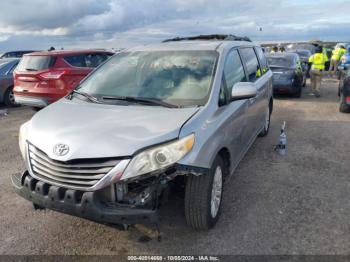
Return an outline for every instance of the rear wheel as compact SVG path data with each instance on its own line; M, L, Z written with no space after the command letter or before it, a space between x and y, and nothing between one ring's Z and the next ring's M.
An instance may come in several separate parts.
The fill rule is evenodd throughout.
M306 83L307 79L306 81L306 75L304 78L303 85L301 86L306 87Z
M350 106L346 104L344 95L342 93L340 96L340 104L339 111L343 113L350 113Z
M18 105L15 101L15 100L13 92L13 87L9 87L6 91L4 97L4 104L9 107L13 107Z
M269 131L271 116L271 110L270 105L269 105L266 110L265 115L264 127L262 131L260 132L258 136L261 137L263 137L267 135Z
M302 87L299 87L296 93L293 94L294 97L299 98L302 96Z
M221 157L217 156L208 174L204 174L199 176L190 175L187 179L185 197L185 213L187 224L196 230L207 230L214 227L219 217L221 209L223 186L223 179L226 172L224 163Z

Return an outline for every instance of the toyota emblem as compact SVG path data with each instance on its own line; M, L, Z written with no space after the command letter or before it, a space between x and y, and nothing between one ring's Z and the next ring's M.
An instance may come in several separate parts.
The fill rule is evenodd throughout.
M66 155L69 151L69 146L61 143L57 144L56 144L53 149L53 153L58 156L62 156Z

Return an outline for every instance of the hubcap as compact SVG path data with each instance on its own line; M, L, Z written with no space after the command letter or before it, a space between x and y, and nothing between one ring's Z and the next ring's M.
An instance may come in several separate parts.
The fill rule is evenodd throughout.
M217 166L216 170L215 171L213 182L211 196L211 212L212 218L215 218L217 216L219 209L221 200L222 190L222 170L220 166Z
M15 100L14 95L12 90L9 94L9 100L12 105L16 104L15 103Z

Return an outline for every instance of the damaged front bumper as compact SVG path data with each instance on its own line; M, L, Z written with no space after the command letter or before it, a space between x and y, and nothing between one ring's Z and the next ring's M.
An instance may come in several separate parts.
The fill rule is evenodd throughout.
M158 219L157 205L152 208L140 207L130 204L121 204L115 201L107 200L100 191L94 191L90 192L67 189L49 184L38 180L30 176L29 172L25 171L22 175L13 175L11 179L16 192L21 196L39 206L75 216L80 217L101 223L116 224L125 224L129 225L134 224L147 224L156 223Z

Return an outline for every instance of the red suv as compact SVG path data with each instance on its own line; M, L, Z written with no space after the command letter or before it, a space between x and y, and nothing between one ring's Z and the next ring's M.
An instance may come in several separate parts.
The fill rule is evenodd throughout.
M15 101L19 104L32 106L38 108L44 107L54 102L63 97L77 86L83 78L84 78L95 68L115 53L101 50L84 50L82 51L56 51L36 52L24 55L14 72L14 93Z

